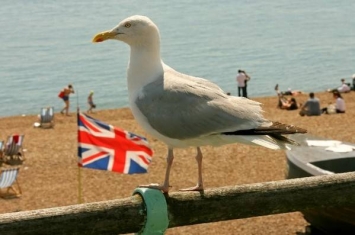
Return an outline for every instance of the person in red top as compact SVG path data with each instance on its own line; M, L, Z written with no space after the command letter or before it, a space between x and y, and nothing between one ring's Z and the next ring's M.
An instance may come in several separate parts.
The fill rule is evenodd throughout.
M75 93L75 92L72 85L70 83L67 87L63 88L63 90L61 92L59 98L60 96L63 100L65 104L65 107L59 112L62 114L64 114L64 110L67 116L71 116L69 114L70 101L69 103L69 96L71 93Z

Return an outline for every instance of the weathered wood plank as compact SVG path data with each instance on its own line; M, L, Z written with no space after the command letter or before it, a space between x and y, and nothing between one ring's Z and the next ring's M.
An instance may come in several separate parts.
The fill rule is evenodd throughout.
M355 172L271 182L225 187L206 190L202 193L196 192L176 192L166 196L170 222L169 227L173 227L251 217L321 208L341 207L355 205ZM30 235L55 234L62 235L93 234L97 235L104 234L119 234L136 232L140 230L144 221L143 201L138 195L123 199L54 208L4 214L0 215L0 234L15 235Z
M0 215L0 234L13 235L31 234L44 235L71 235L93 234L97 235L104 234L121 234L122 232L139 231L144 223L144 213L142 213L142 198L137 195L128 198L108 201L52 208L29 211L10 213Z
M172 194L167 198L169 214L172 218L168 227L174 227L184 225L189 225L244 218L267 215L307 210L317 208L325 208L340 207L352 205L355 206L355 172L353 173L348 173L295 179L227 187L218 188L206 191L204 194L192 193L185 194L179 193Z

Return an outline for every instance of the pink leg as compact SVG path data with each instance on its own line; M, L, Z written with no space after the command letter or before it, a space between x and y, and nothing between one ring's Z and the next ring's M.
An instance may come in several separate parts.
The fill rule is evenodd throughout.
M69 113L69 104L70 106L69 101L70 100L66 101L66 116L70 116Z
M173 153L173 149L168 148L167 162L167 166L165 175L165 179L163 185L156 184L142 185L138 186L141 187L156 189L160 190L165 193L168 193L170 187L169 182L170 172L174 157Z
M200 147L197 147L197 153L196 158L195 156L198 166L198 181L196 186L184 189L180 189L180 191L203 191L204 189L203 185L202 172L202 160L203 156Z

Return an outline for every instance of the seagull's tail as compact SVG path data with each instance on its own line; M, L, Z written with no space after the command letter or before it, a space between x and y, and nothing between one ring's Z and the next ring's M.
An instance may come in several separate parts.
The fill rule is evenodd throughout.
M283 135L291 134L304 133L308 132L304 129L296 127L292 125L283 124L275 121L272 125L265 127L260 127L256 129L245 130L241 130L232 132L227 132L223 133L223 138L230 139L227 141L231 141L234 139L235 142L240 142L246 144L259 145L267 148L274 149L289 149L288 145L301 145L293 140Z
M224 143L228 142L231 143L235 143L237 142L250 145L256 145L265 147L271 149L275 150L290 149L287 145L289 144L293 145L297 145L299 144L295 142L284 136L277 136L277 137L269 135L223 135L219 137L222 138Z

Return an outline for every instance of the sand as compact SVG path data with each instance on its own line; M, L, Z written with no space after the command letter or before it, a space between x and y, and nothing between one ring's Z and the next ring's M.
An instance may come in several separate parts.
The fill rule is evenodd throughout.
M15 133L25 134L24 144L26 161L22 164L18 179L23 192L22 197L17 199L0 199L0 213L4 213L70 205L78 203L77 132L76 116L74 112L69 118L56 112L55 119L56 124L54 129L33 128L33 124L37 119L37 115L6 117L0 118L0 140L5 140L8 135ZM286 169L286 160L284 151L274 151L260 147L237 144L220 147L204 147L203 152L205 156L203 168L206 188L280 180L285 179ZM129 197L137 185L155 182L162 182L165 170L166 148L164 144L150 136L136 123L129 109L121 109L96 111L92 116L113 125L147 137L155 152L154 159L149 168L149 173L141 175L124 175L110 172L87 169L82 169L83 198L84 202L94 202ZM324 115L317 117L300 117L297 111L288 111L276 109L277 97L252 98L262 103L265 115L269 119L295 125L307 129L310 134L350 142L355 142L355 127L354 123L355 105L355 91L343 95L347 106L347 112L343 114ZM283 214L228 221L169 229L165 234L237 234L241 235L262 234L267 235L304 234L307 223L300 213ZM175 150L175 161L172 169L171 178L172 191L195 185L197 177L197 168L194 158L195 150L191 148ZM316 97L320 98L323 107L334 100L329 92L316 93ZM308 95L302 94L295 97L297 101L303 103L307 100Z

